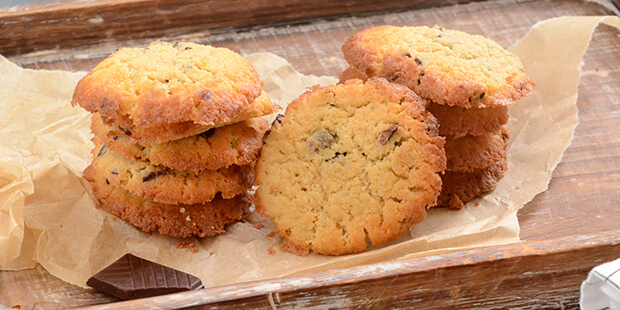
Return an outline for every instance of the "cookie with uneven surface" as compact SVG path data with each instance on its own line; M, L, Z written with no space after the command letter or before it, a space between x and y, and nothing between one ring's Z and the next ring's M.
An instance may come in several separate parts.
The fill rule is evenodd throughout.
M460 137L446 136L445 150L447 159L447 171L453 171L470 172L487 167L498 161L506 160L506 142L509 136L509 129L504 125L499 132L492 133L488 133L478 136L474 136L468 135Z
M172 204L193 204L211 201L218 194L227 199L246 192L253 184L252 166L233 166L217 170L204 170L197 174L185 171L177 170L160 165L154 165L147 162L135 160L129 160L116 153L94 138L96 147L93 151L94 156L92 166L95 172L105 178L110 184L129 191L135 195L161 203Z
M141 145L117 126L105 124L98 113L91 115L91 130L97 138L115 152L130 160L138 160L147 161L156 165L163 165L173 169L198 173L203 170L215 170L235 165L242 166L255 164L259 151L262 146L262 138L269 124L262 118L255 118L226 126L210 129L200 134L159 144L149 144Z
M141 144L164 143L166 142L200 134L210 129L228 125L230 123L223 123L216 126L198 124L190 121L175 123L165 124L154 126L135 126L130 118L126 116L113 120L101 115L102 120L108 125L118 126L125 134L130 136ZM274 111L279 108L272 103L267 93L263 91L261 95L255 100L258 106L269 106L273 108L268 111Z
M507 159L503 159L485 168L475 170L471 172L446 171L442 178L443 183L441 193L438 198L437 207L447 207L453 209L461 209L465 203L477 197L494 190L499 180L508 169Z
M92 165L84 170L84 178L91 182L94 195L110 213L124 220L146 232L156 231L162 235L181 238L194 236L203 237L213 236L224 233L226 225L234 223L247 217L251 204L248 195L240 195L230 199L224 199L217 197L209 202L200 204L182 205L174 205L159 203L136 196L125 190L109 183L104 176L96 172Z
M258 213L272 219L280 235L286 242L286 249L302 256L312 251L326 255L340 255L365 251L369 244L380 245L392 240L425 218L426 209L434 205L441 186L440 174L445 168L444 138L438 136L436 119L424 109L426 102L406 87L376 77L365 82L353 80L307 92L289 104L285 116L276 119L271 127L255 169L257 188L254 197Z
M349 37L343 45L342 50L349 65L367 76L380 76L394 82L406 85L422 97L439 104L469 108L474 107L492 107L508 105L520 98L530 94L535 85L527 75L519 58L491 40L478 35L471 35L460 31L445 29L441 27L400 27L385 25L366 29Z
M480 136L492 132L496 132L500 130L503 125L507 124L509 117L507 106L502 106L482 108L466 108L442 105L431 102L427 109L440 121L439 134L445 136L453 136L458 137L468 135Z
M254 100L261 95L263 85L252 65L240 55L228 49L184 42L170 43L162 41L154 41L145 48L123 48L103 60L88 74L78 82L73 95L72 104L78 105L91 112L97 112L127 129L128 125L145 128L190 122L203 126L202 131L218 126L272 113L275 109L272 104ZM131 122L131 124L120 124L120 119Z
M473 135L477 136L492 132L496 132L500 130L501 126L508 122L509 115L507 106L502 106L483 108L467 108L443 105L432 102L430 102L427 108L438 120L440 124L439 131L440 135L445 136L453 136L458 137L466 135ZM354 68L349 67L339 75L339 83L343 83L347 80L352 79L357 79L366 80L369 78L365 74Z

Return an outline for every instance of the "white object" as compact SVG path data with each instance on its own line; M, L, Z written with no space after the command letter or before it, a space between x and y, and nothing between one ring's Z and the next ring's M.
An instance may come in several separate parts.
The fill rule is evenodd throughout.
M587 279L581 284L581 291L580 308L583 310L598 310L602 309L611 310L620 310L620 259L597 266L592 269L589 274Z

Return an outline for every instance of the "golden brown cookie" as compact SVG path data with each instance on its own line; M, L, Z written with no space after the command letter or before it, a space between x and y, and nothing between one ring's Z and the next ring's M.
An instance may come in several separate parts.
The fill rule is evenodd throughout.
M228 200L218 197L207 203L187 205L174 205L159 203L136 196L125 190L110 184L103 175L97 173L92 165L84 170L84 178L92 183L93 194L110 213L130 223L146 232L157 231L162 235L181 238L195 236L201 237L214 236L225 232L225 226L243 219L249 214L250 200L247 195L240 195Z
M214 127L212 126L201 125L193 122L184 122L147 127L143 126L134 126L131 120L126 115L115 120L112 120L102 115L102 118L107 125L118 126L126 135L130 135L135 140L144 145L154 143L164 143L169 141L200 134ZM265 91L254 101L261 101L260 105L272 105L274 109L279 108L271 103L271 101ZM227 124L222 124L222 126L229 125Z
M350 67L349 67L339 75L339 82L337 83L341 84L351 79L359 79L365 82L368 78L365 74L354 68Z
M425 217L427 208L434 205L441 186L439 173L445 169L445 155L443 149L443 138L438 136L436 119L423 106L427 103L406 87L376 77L365 82L353 80L307 92L289 105L284 116L274 121L256 166L257 189L254 196L257 209L263 216L272 218L280 236L286 240L288 249L302 255L311 251L327 255L339 255L364 251L369 243L380 245L392 240Z
M466 108L443 105L436 104L431 102L427 109L439 120L440 124L439 129L440 135L447 136L454 136L458 137L466 135L473 135L477 136L484 135L491 132L495 132L499 131L501 127L507 123L509 118L508 110L508 106L502 106L483 108Z
M367 29L357 33L348 38L342 48L346 60L350 66L369 76L379 76L398 83L406 85L422 97L439 104L469 108L474 107L492 107L508 105L518 99L531 93L534 84L524 72L524 68L517 56L505 50L492 40L476 35L470 35L460 31L445 29L441 27L400 27L385 25Z
M204 170L196 174L136 160L128 160L116 153L94 138L96 147L93 151L94 157L92 164L94 171L106 179L113 185L129 191L138 196L162 203L171 204L192 204L208 202L218 194L227 199L246 192L253 185L252 166L233 166L217 170Z
M508 122L509 115L507 106L502 106L483 108L465 108L452 106L442 105L432 102L430 102L427 108L438 120L440 124L439 129L440 136L454 136L458 137L466 135L483 135L490 132L496 132L500 130L500 127ZM356 79L367 80L368 77L357 69L349 67L339 76L339 83L343 83L347 80L352 79Z
M262 118L255 118L225 126L211 129L198 135L188 137L159 144L147 144L143 146L117 126L108 125L103 122L99 114L95 113L91 117L91 129L95 136L115 152L130 160L138 160L147 161L155 165L163 165L173 169L188 171L198 173L203 170L215 170L235 165L242 166L255 164L259 151L262 146L262 138L269 124Z
M145 48L122 48L102 61L87 75L79 81L74 92L72 104L81 106L91 112L97 112L127 129L127 125L149 128L189 122L203 126L201 132L210 128L272 113L275 107L269 102L254 100L261 95L263 85L251 64L240 55L228 49L190 43L155 41ZM121 124L120 119L131 120L131 124Z
M498 181L504 174L508 167L507 160L503 159L485 168L476 170L471 172L460 172L446 171L442 178L443 183L441 193L438 198L437 207L448 207L452 209L461 209L464 204L478 196L482 195L491 191L496 187Z
M489 133L479 136L474 136L468 135L460 137L446 136L445 150L447 159L447 171L453 171L470 172L484 168L496 162L506 159L505 145L505 141L508 137L508 128L504 126L501 132Z

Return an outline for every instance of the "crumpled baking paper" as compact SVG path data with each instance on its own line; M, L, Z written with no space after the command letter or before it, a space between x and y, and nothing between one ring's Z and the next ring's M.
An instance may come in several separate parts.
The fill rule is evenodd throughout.
M516 214L519 208L546 189L552 172L571 140L578 121L576 103L582 57L587 47L594 29L601 22L620 28L620 20L616 17L565 17L546 21L534 26L531 32L510 50L522 59L528 73L537 84L533 94L510 107L511 141L508 149L509 169L494 191L480 200L480 204L469 203L461 210L431 209L426 220L390 244L358 254L338 257L330 257L312 254L302 258L280 250L281 240L272 233L274 226L254 213L244 222L230 225L226 234L211 238L186 239L195 243L198 251L176 248L183 240L142 232L106 212L92 197L89 184L81 178L81 172L89 164L91 147L88 112L69 104L75 84L85 74L56 71L39 71L22 69L0 56L0 267L5 270L29 268L38 263L53 275L68 282L84 287L88 278L127 253L196 275L209 287L411 257L469 248L518 242L519 228ZM335 77L302 76L283 59L268 53L248 55L266 84L265 88L274 101L284 106L311 86L336 83Z

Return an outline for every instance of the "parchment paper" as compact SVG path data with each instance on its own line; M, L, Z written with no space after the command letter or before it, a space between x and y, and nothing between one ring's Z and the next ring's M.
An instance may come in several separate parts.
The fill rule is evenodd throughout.
M593 29L601 22L620 28L620 20L616 17L567 17L541 22L520 42L511 49L522 59L528 73L537 84L533 95L520 101L510 109L510 126L512 133L508 150L509 170L499 183L495 191L481 199L480 205L468 204L460 211L432 209L424 222L388 245L359 254L339 257L328 257L312 254L302 258L280 250L281 240L269 234L273 229L272 224L254 214L245 222L231 225L226 234L213 238L191 239L197 246L198 252L176 248L182 240L144 233L109 214L91 197L89 184L81 178L81 173L91 160L90 153L91 148L88 112L69 105L74 86L84 73L24 70L0 56L0 268L9 270L33 267L38 262L52 274L67 282L83 286L88 278L127 252L198 276L207 287L403 258L459 249L502 244L518 241L517 210L539 193L546 189L552 172L572 138L574 129L578 122L576 102L582 56L589 43ZM314 85L336 83L336 78L307 76L297 73L285 60L274 55L263 53L247 56L260 73L270 97L283 106L304 92L305 88Z

